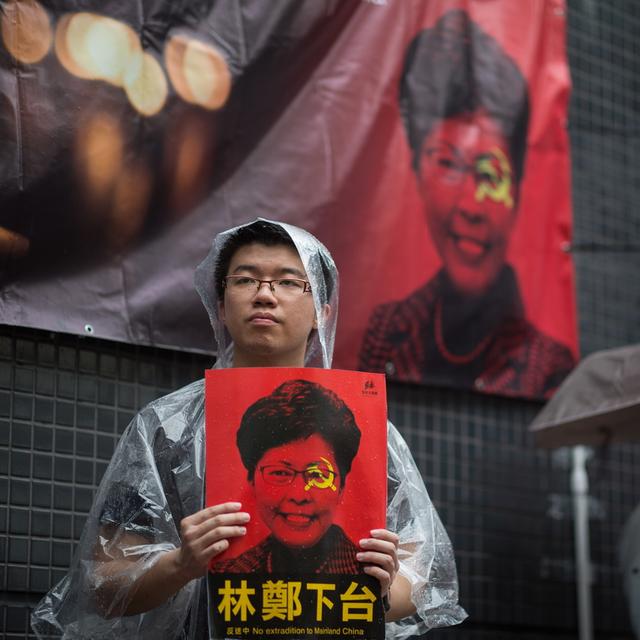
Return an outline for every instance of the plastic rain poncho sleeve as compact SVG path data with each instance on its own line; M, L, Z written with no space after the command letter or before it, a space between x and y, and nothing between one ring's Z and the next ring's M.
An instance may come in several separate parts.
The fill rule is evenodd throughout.
M123 434L98 490L69 573L44 598L32 614L33 629L42 637L87 638L203 638L207 628L202 626L205 612L200 610L202 601L199 581L192 581L164 605L142 615L121 616L134 595L136 580L164 553L180 546L179 519L202 508L204 453L203 381L199 381L152 403L136 416ZM103 570L107 567L118 569L106 575Z
M458 586L455 560L450 540L430 499L419 471L406 443L393 424L388 422L388 458L387 479L388 485L387 528L399 535L399 572L411 583L411 599L417 610L416 615L386 625L386 637L398 639L422 634L432 628L454 625L466 618L466 613L458 604Z
M161 555L180 546L180 519L197 512L204 505L204 382L199 381L151 403L135 417L122 436L98 490L68 574L44 598L33 612L32 623L37 636L81 639L207 639L206 580L193 580L161 606L142 614L122 616L135 594L137 582ZM388 430L388 494L387 527L400 535L400 573L410 581L417 615L387 626L386 638L402 638L423 633L430 628L458 623L467 615L457 604L457 581L452 547L424 486L407 445L391 423ZM281 225L293 239L311 282L319 325L307 353L306 364L330 367L337 315L338 285L336 268L327 250L312 235L289 225ZM218 315L213 274L219 251L234 229L217 236L211 251L196 272L196 284L212 322L218 345L218 367L230 366L233 345Z

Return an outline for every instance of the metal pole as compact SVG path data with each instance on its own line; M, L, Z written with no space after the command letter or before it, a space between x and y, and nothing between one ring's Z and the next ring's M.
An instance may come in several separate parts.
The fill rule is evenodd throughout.
M586 466L589 450L583 446L575 446L572 451L572 461L571 484L573 498L574 518L575 562L576 567L577 589L578 619L579 636L580 640L593 640L592 604L591 599L591 574L589 528L589 487Z

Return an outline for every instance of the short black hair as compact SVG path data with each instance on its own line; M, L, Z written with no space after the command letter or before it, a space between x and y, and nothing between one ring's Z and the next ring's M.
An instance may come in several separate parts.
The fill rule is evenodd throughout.
M285 246L290 247L298 253L295 244L287 232L279 225L263 220L258 220L250 224L240 227L231 234L220 251L215 264L214 279L218 299L222 299L224 295L224 279L228 274L229 266L234 255L241 247L255 243L267 246ZM326 300L320 300L323 304L328 302L331 298L334 284L330 269L321 253L317 256L325 282Z
M221 249L215 265L215 283L218 299L222 298L224 294L224 279L228 272L229 266L234 255L241 247L254 243L258 243L267 246L288 246L297 251L294 243L288 233L280 226L262 220L258 220L250 224L240 227L230 236Z
M408 47L401 76L399 98L402 116L412 153L412 162L415 172L419 172L421 152L424 140L439 121L446 118L475 111L481 107L493 118L508 141L516 182L520 182L523 176L529 113L529 100L526 80L517 66L493 37L485 32L471 20L465 11L457 9L445 13L432 28L419 31Z
M285 381L269 395L258 400L245 411L236 437L237 446L243 463L248 472L249 481L253 481L256 466L266 451L275 447L318 434L332 447L343 484L351 468L352 462L358 450L361 436L352 411L336 393L317 383L301 379Z

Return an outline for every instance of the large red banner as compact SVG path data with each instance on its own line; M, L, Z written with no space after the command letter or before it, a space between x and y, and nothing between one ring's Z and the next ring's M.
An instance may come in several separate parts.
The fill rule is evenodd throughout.
M0 321L138 343L205 351L215 350L206 316L192 287L192 274L216 232L261 216L296 224L316 234L332 251L341 273L342 300L336 347L337 366L387 372L389 378L527 397L549 396L578 356L571 242L570 165L566 127L569 80L565 49L565 3L561 0L516 3L505 0L284 0L279 3L214 1L177 5L161 0L138 6L110 1L39 3L33 0L3 2L0 54L0 262Z

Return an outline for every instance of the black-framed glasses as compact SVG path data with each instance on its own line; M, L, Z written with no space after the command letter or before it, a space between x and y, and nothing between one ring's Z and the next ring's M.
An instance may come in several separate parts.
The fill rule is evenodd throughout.
M427 148L423 153L423 160L429 164L431 175L444 182L453 185L461 184L467 174L473 174L476 185L476 201L482 201L487 198L497 203L501 203L509 209L513 209L514 205L512 174L512 168L508 156L497 146L485 153L478 154L471 162L466 162L462 153L459 149L446 145Z
M512 175L511 163L505 153L498 147L494 147L490 151L478 155L470 162L465 161L463 153L457 149L444 146L428 147L423 153L423 158L448 181L455 183L459 182L469 173L473 174L477 182L486 181L495 184L506 178L510 180Z
M268 284L272 293L277 296L287 296L294 297L311 291L310 283L306 280L294 278L282 278L270 280L260 279L248 276L236 275L231 275L224 278L224 286L230 291L242 294L253 295L257 293L263 284Z
M292 484L297 476L301 475L305 483L305 490L309 490L311 487L322 488L331 488L334 492L336 489L334 482L337 474L328 464L319 463L311 465L302 470L298 470L283 464L264 465L259 467L260 473L265 483L274 486L286 486Z

